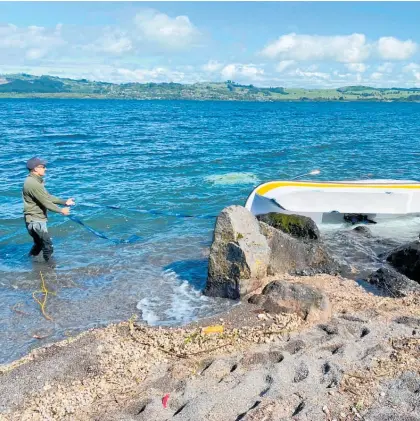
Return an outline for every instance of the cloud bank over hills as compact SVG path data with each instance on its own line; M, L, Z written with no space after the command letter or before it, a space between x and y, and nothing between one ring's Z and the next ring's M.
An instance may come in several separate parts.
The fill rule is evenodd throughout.
M230 42L230 38L221 39L216 26L210 27L191 17L183 14L169 13L139 5L136 13L112 24L63 24L58 22L51 26L0 24L0 53L3 59L0 68L0 73L27 73L37 75L47 74L65 77L114 82L169 82L188 83L233 80L240 83L268 86L310 87L317 88L360 84L385 87L398 86L403 87L420 86L419 42L411 38L400 38L389 33L373 39L360 32L325 35L282 31L280 27L276 38L258 33L249 45Z

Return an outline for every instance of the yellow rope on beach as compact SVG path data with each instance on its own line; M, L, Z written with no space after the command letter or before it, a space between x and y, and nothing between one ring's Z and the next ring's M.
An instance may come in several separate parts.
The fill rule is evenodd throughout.
M43 276L41 271L40 270L41 284L41 289L37 291L34 291L32 295L34 300L40 305L40 308L43 315L46 319L51 321L53 320L46 312L46 307L48 295L49 294L55 295L56 294L48 290ZM38 294L43 294L42 301L36 296Z

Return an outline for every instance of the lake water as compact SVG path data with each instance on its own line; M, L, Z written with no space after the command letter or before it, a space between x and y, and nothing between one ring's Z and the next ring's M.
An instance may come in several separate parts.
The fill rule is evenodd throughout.
M0 198L0 362L10 361L36 346L74 334L81 330L128 318L135 314L151 324L175 325L220 312L233 304L225 300L205 298L200 292L205 284L208 255L215 219L184 218L135 212L139 209L197 215L217 215L226 205L243 204L255 185L274 179L286 179L318 168L322 171L317 180L362 178L369 174L374 178L419 179L420 144L419 139L420 104L388 103L257 103L223 102L80 100L0 100L0 145L1 149ZM76 223L59 215L50 214L49 228L54 240L57 266L52 268L26 257L31 244L22 219L21 187L27 172L24 162L36 154L49 161L45 185L51 193L65 198L75 197L77 204L72 213L93 228L113 239L127 239L133 235L142 236L142 241L118 244L96 236ZM375 257L369 258L363 244L348 242L347 226L339 232L326 229L325 234L342 254L343 260L355 251L363 264L375 266ZM386 229L374 227L378 235L395 238L400 241L418 236L419 221L398 221ZM40 271L53 295L48 295L47 312L54 320L48 321L42 316L32 295L40 286ZM120 206L116 210L106 206Z

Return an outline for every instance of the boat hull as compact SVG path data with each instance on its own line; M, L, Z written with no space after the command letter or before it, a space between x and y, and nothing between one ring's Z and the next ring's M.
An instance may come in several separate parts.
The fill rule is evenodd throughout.
M296 214L309 217L317 223L372 222L409 215L420 216L420 183L413 181L379 180L360 180L349 182L311 182L277 181L261 184L251 193L246 202L245 207L255 215L263 214L272 212L288 214Z

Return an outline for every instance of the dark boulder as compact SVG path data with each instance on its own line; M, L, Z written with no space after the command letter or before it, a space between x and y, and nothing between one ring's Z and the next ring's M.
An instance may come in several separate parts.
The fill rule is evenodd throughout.
M264 288L261 294L254 295L250 297L249 302L258 305L266 311L273 313L295 313L305 320L313 322L316 321L327 321L331 316L331 307L327 295L317 288L308 285L297 283L293 283L285 281L273 281Z
M420 292L420 285L406 276L402 274L391 268L384 267L379 269L373 273L367 278L367 282L371 284L376 286L389 296L394 297L403 297L413 292Z
M372 233L370 229L368 227L364 226L357 226L351 231L359 235L363 236L367 238L371 238L372 237Z
M320 239L320 235L319 230L315 223L311 218L299 215L290 215L278 213L267 213L269 214L258 215L257 219L293 237L301 239L316 240Z
M387 255L386 260L399 272L411 279L419 283L420 281L420 241L415 241L410 243L403 245L397 248L392 251Z

